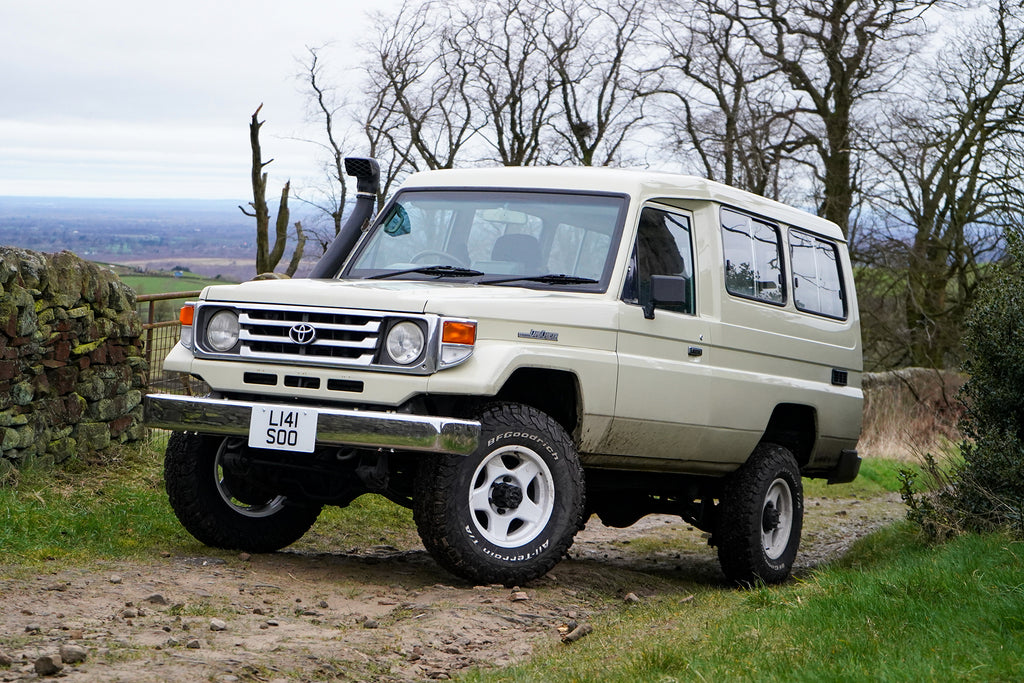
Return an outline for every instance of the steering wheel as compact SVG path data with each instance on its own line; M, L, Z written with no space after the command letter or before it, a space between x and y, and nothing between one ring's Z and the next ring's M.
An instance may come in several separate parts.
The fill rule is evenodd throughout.
M424 250L413 256L411 260L415 263L424 263L429 256L432 260L441 259L436 263L439 265L452 265L466 268L466 264L452 254L437 250Z

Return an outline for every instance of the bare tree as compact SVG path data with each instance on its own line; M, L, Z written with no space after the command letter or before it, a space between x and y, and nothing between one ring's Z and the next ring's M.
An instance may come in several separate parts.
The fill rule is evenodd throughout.
M495 0L456 8L433 0L406 0L395 13L374 15L373 30L362 46L369 56L364 63L363 97L347 105L348 119L361 131L357 148L382 162L382 200L392 185L409 172L493 160L509 166L548 163L611 164L619 160L630 132L643 121L642 103L635 96L640 77L631 66L638 48L634 39L643 23L646 0L617 0L611 5L595 0ZM329 205L323 208L338 221L345 197L339 140L352 142L355 136L339 139L336 135L338 118L346 109L331 102L322 75L322 58L319 49L311 49L305 72L314 109L326 128L330 182L340 189L328 194Z
M885 92L897 79L902 66L925 29L920 15L939 0L723 0L717 3L722 14L733 19L743 38L786 78L792 91L800 96L797 122L801 129L800 138L809 145L818 161L813 167L820 190L819 214L848 230L858 184L855 150L866 146L857 127L857 110L874 96Z
M368 46L372 57L367 66L367 87L378 94L376 112L386 122L403 121L406 140L400 143L394 136L398 131L382 126L378 132L390 131L387 136L393 150L402 155L403 164L413 170L451 168L465 145L477 131L476 118L468 84L469 78L468 54L459 43L459 32L464 28L447 4L426 1L419 4L404 3L395 16L377 15L375 23L375 41Z
M788 89L788 82L777 63L764 58L755 45L745 37L735 3L722 0L698 0L684 5L680 0L660 0L658 8L666 20L650 31L655 63L649 70L656 80L648 92L660 105L663 120L679 152L692 153L706 177L778 199L792 166L804 163L795 153L812 142L797 123L798 100Z
M418 169L408 163L411 156L411 144L405 119L392 105L392 101L388 89L368 88L368 104L357 124L365 137L367 156L378 160L381 167L381 176L378 194L378 205L382 205L394 187L409 173Z
M962 322L975 301L977 288L991 272L986 263L999 255L1005 230L1024 227L1024 157L1020 156L1024 135L1024 23L1020 18L1020 3L997 0L985 18L943 46L932 68L926 71L881 127L894 133L877 151L892 190L877 197L889 229L876 231L874 248L863 255L892 284L887 305L867 314L869 324L877 321L880 311L889 311L887 340L895 363L939 367L957 363ZM901 310L902 318L890 314Z
M639 94L644 77L636 67L641 55L638 37L644 23L648 6L647 0L616 0L610 3L597 0L547 0L537 4L547 11L547 19L542 26L545 52L549 55L556 79L556 90L561 107L551 119L550 124L561 143L565 161L581 165L610 165L622 158L624 143L644 119L644 100Z
M383 67L399 68L403 58L415 58L407 52L400 56L393 41L404 35L395 30L395 22L378 13L374 22L378 28L377 41L365 45L374 56L364 66L364 80L361 96L354 101L339 100L325 73L325 53L329 46L307 47L308 59L304 62L301 76L307 87L312 115L322 123L324 139L312 141L326 153L324 183L309 193L315 198L303 200L329 217L331 228L328 234L315 233L322 249L326 248L341 229L348 199L348 180L344 168L345 156L364 154L380 161L382 174L378 203L383 204L396 180L417 167L409 164L412 157L412 145L406 118L396 101L393 78L382 77Z
M263 162L259 137L259 131L264 122L257 120L262 104L252 114L249 127L252 155L251 182L253 190L253 202L248 203L252 211L248 211L243 207L239 207L245 215L256 218L257 228L257 243L256 266L257 275L272 273L284 254L288 238L288 228L289 218L288 199L290 188L290 181L286 182L282 190L275 227L275 235L273 247L269 247L269 211L266 201L266 189L268 174L262 170L274 159ZM301 259L306 238L300 222L294 224L296 235L296 249L286 271L287 276L294 275Z
M454 40L465 53L469 78L467 86L488 125L481 131L496 155L496 160L507 166L533 165L544 159L545 150L549 147L545 138L552 115L552 101L557 95L557 76L547 52L543 33L546 22L550 21L548 9L543 3L517 0L494 0L460 8Z
M307 47L308 59L303 76L309 88L312 108L315 116L321 120L324 128L324 140L315 142L328 155L323 168L327 184L317 189L317 198L304 200L329 218L334 235L317 235L323 247L340 232L347 196L347 178L344 172L344 159L348 152L348 138L343 133L345 122L344 102L338 103L335 98L334 89L324 83L323 64L321 57L322 47Z

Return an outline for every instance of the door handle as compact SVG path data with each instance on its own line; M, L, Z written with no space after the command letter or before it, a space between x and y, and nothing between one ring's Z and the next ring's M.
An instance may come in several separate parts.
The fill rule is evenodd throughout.
M703 348L695 346L690 346L688 349L688 355L692 357L700 357L703 353Z

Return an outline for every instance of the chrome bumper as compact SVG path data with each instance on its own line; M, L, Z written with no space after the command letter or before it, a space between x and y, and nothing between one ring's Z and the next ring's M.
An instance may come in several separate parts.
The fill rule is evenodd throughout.
M325 445L339 445L465 455L472 453L479 442L480 424L475 421L385 412L334 409L315 407L318 414L316 442ZM204 398L175 395L150 394L144 398L145 419L149 427L230 436L248 436L253 402Z

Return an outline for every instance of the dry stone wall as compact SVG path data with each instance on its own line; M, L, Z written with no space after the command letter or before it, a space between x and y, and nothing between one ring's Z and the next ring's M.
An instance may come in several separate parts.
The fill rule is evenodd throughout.
M46 464L61 462L76 454L83 457L99 453L115 445L145 437L141 402L146 380L147 365L140 338L142 326L135 308L135 293L113 273L66 251L49 255L0 245L0 482L9 472L31 462Z

